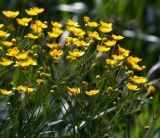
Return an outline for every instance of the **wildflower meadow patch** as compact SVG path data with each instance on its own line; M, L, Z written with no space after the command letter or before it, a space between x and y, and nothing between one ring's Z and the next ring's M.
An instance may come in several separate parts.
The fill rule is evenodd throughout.
M16 137L20 138L43 137L73 137L86 138L93 137L97 138L108 137L116 137L129 132L128 123L128 118L141 110L142 101L149 100L149 95L153 95L155 89L145 76L145 66L141 64L142 59L133 55L127 48L127 46L122 46L120 41L125 41L124 37L118 34L112 33L114 32L112 23L100 20L96 21L92 21L87 15L82 19L81 23L68 19L63 22L58 22L53 19L51 22L39 20L39 14L43 14L44 8L33 7L24 11L23 18L19 11L1 11L4 16L4 21L0 25L0 93L1 110L0 119L0 137Z

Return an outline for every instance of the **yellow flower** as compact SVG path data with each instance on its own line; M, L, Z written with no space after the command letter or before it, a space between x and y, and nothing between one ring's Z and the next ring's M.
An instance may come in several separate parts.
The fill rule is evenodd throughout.
M4 25L2 24L0 24L0 29L4 27Z
M88 16L84 16L84 22L86 22L86 23L90 21L90 18Z
M92 90L84 92L89 96L93 96L98 94L99 92L99 90Z
M132 68L138 71L142 71L145 67L143 65L142 67L138 65L133 63L132 66Z
M118 46L118 51L120 55L127 56L129 55L130 51L123 48L119 45Z
M93 38L97 40L101 40L103 38L99 37L99 33L95 31L94 32L88 31L88 34L89 38Z
M28 57L28 53L30 52L26 51L21 51L23 52L19 53L15 56L18 60L25 59Z
M66 24L70 26L79 27L79 26L78 22L75 22L70 19L68 19L66 23Z
M77 31L75 30L80 28L78 28L73 26L72 26L67 26L67 29L71 32Z
M9 37L10 35L10 34L2 30L0 30L0 37Z
M19 66L22 67L26 67L31 66L29 65L31 64L26 61L20 61L16 62L17 63L13 66L15 67Z
M12 46L14 44L12 42L8 41L1 41L2 45L8 47Z
M54 38L56 38L63 33L63 30L58 29L56 28L52 28L52 32L48 32L49 37Z
M73 44L76 44L79 40L76 38L70 37L66 37L65 39L67 43L67 46L69 46Z
M103 45L98 45L97 48L98 51L101 52L106 52L110 50L110 48Z
M19 11L14 11L16 12L12 11L2 11L3 15L4 15L9 18L15 18L19 15Z
M69 55L66 57L69 59L74 60L84 55L85 52L84 51L80 51L77 49L72 50L74 51L69 51Z
M87 16L84 16L83 18L84 22L88 23L90 20L91 19Z
M113 39L118 41L123 39L124 37L120 35L114 35L113 33L112 37Z
M100 21L100 25L107 28L112 28L112 23L106 23L102 21Z
M31 57L28 57L26 61L31 65L37 65L37 64L36 60Z
M41 22L43 21L37 20L35 21L35 25L37 25L39 27L44 28L42 29L47 28L47 24L44 22L45 23Z
M143 59L139 59L141 58L129 56L127 59L128 63L132 64L133 63L137 63L141 61Z
M108 33L112 31L114 29L110 28L109 28L101 26L100 25L99 30L103 33Z
M2 94L7 96L11 94L12 92L13 91L9 91L5 89L0 89L0 91Z
M30 33L26 35L25 38L34 39L38 39L38 36L34 35Z
M116 45L116 41L114 40L109 40L104 43L104 44L109 47L115 46Z
M35 90L32 88L28 88L30 87L20 85L19 87L18 85L16 89L19 91L27 93L31 93Z
M45 22L43 23L42 21L38 20L36 20L35 23L30 25L30 27L35 34L41 35L43 31L43 29L47 28L47 24Z
M143 83L147 82L147 78L143 77L140 77L135 75L132 77L129 78L134 82L139 83Z
M60 35L63 33L63 30L56 28L53 27L52 30L53 33Z
M56 38L60 35L52 32L48 32L49 37L54 38Z
M59 50L55 49L54 50L50 52L50 55L55 59L59 59L63 54L63 50Z
M78 37L82 37L86 34L84 30L83 32L83 30L79 28L75 28L73 31L74 35Z
M13 61L6 58L2 58L2 62L1 60L0 64L4 66L8 66L12 64L13 62Z
M18 66L23 67L27 67L33 65L33 66L37 65L36 59L35 61L33 58L29 57L25 60L23 61L17 61L15 65L13 66L16 67Z
M67 87L68 90L74 95L81 93L80 92L80 88L79 87L75 88Z
M60 23L51 21L51 25L56 28L61 28L62 27L62 23L61 25Z
M123 60L125 57L122 55L112 55L112 58L115 60Z
M86 34L85 31L82 30L82 29L74 27L75 26L67 26L67 28L71 33L72 31L74 35L78 37L82 37Z
M87 45L85 41L81 40L79 40L75 42L75 45L78 47L83 47Z
M16 20L18 24L24 26L28 26L28 23L33 19L31 18L23 18L21 19L17 18Z
M139 71L143 70L145 67L144 66L140 67L140 66L136 64L142 60L143 59L141 59L137 57L128 56L130 57L127 58L127 62L131 65L133 69L135 69Z
M140 88L139 89L137 85L130 84L132 83L127 83L126 86L129 90L134 91L138 91Z
M31 26L30 27L35 34L41 35L41 34L43 30L43 28L42 27L35 24L31 24Z
M106 59L106 64L109 65L113 67L118 64L117 63L115 60L111 59Z
M57 43L46 43L47 46L52 49L55 48L56 49L60 49L62 47L61 44Z
M27 9L25 10L27 14L31 16L35 16L43 12L45 10L43 8L33 7L32 9L31 7L28 11Z
M96 22L87 22L86 26L87 25L89 27L97 27L98 25L98 23Z
M112 23L106 23L102 21L100 21L100 25L101 25L99 28L100 31L104 33L108 33L112 31Z
M6 55L8 56L12 56L12 57L16 56L19 52L19 51L18 47L16 47L8 49Z

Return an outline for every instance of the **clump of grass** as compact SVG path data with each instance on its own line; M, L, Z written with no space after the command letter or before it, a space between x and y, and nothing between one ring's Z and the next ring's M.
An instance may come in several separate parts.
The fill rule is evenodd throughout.
M0 53L1 57L0 62L0 75L1 79L0 84L1 100L5 114L1 114L2 118L0 136L13 137L46 137L50 136L87 137L100 137L113 136L118 132L124 132L125 135L129 130L127 128L128 122L124 119L141 109L141 101L145 100L148 95L154 92L154 88L143 75L145 67L139 64L142 59L130 55L130 51L124 48L120 45L120 41L125 37L112 33L112 23L107 23L102 21L94 22L88 17L84 17L84 24L80 25L79 23L69 19L63 24L56 21L49 23L46 21L41 21L38 17L45 9L35 7L25 11L27 16L21 17L20 11L2 11L3 15L7 17L6 23L0 25ZM147 88L148 92L144 92Z

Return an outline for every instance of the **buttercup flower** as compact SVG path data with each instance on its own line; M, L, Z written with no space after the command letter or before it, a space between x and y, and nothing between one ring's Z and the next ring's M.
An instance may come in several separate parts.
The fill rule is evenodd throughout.
M92 96L97 95L99 92L99 90L92 90L84 92L87 94L85 95Z
M31 39L38 39L39 37L30 33L28 34L24 37Z
M30 93L31 93L35 90L32 88L30 88L26 86L20 85L19 87L18 85L16 89L21 92Z
M127 56L129 55L130 51L123 48L119 45L118 46L118 51L120 55Z
M109 40L104 43L104 44L109 47L115 46L117 42L118 41L113 40Z
M86 26L91 27L97 27L98 25L98 23L96 22L87 22Z
M67 58L70 59L74 60L84 55L85 52L84 51L80 51L77 49L72 50L74 51L69 51L69 56L68 54Z
M19 51L18 47L16 47L8 49L6 55L9 56L13 57L17 55Z
M43 29L47 28L47 23L45 22L43 23L42 21L38 20L35 21L35 25L37 25L39 27L43 28Z
M0 64L4 66L8 66L12 64L14 62L11 60L6 58L2 58L2 62L1 60Z
M88 36L91 38L93 38L97 40L101 40L103 38L100 37L98 32L94 31L95 32L88 31Z
M129 90L134 91L138 91L140 88L137 87L139 86L129 83L127 83L126 86Z
M84 16L84 22L88 23L90 20L91 19L87 16Z
M80 88L78 86L77 88L67 87L67 88L69 91L70 92L74 95L81 93L80 92Z
M135 75L132 77L129 78L134 82L139 83L143 83L147 82L147 78L143 77L140 77Z
M70 19L68 19L66 23L69 27L70 26L79 27L79 26L78 22L75 22Z
M125 57L122 55L112 55L112 58L115 60L123 60Z
M106 23L102 21L100 21L100 25L99 30L103 33L108 33L112 31L112 23Z
M2 94L7 96L11 94L12 92L13 91L9 91L5 89L0 89L0 91Z
M47 47L51 48L51 49L55 48L56 49L60 49L62 47L61 44L57 43L46 43Z
M137 57L128 56L130 57L127 58L127 62L131 65L133 69L135 69L139 71L143 70L145 67L140 67L137 63L141 61L143 59L141 59Z
M10 33L8 33L2 30L0 30L0 37L5 37L6 38L10 36Z
M43 8L33 7L32 9L31 7L28 11L27 9L25 10L27 14L31 16L35 16L43 12L45 10Z
M61 28L62 27L62 23L61 25L60 23L51 21L51 25L56 28Z
M118 41L123 39L124 37L120 35L114 35L113 33L112 37L113 39Z
M6 47L9 47L13 45L13 43L9 41L1 41L2 45Z
M75 42L75 45L78 47L83 47L87 45L85 41L81 40L79 40Z
M27 51L23 51L19 53L15 56L18 60L25 59L28 57L28 53L30 52Z
M97 48L98 51L101 52L106 52L110 50L110 48L103 45L98 45Z
M111 59L106 59L106 64L111 66L112 67L113 67L118 64L117 63L115 60Z
M16 20L18 24L24 26L28 26L28 23L33 19L31 18L23 18L21 19L17 18Z
M14 11L16 12L12 11L5 11L1 12L4 13L2 14L9 18L15 18L19 15L19 11Z
M63 51L61 50L54 49L54 50L50 52L50 54L54 59L58 59L63 55Z
M56 38L63 33L63 30L58 29L56 28L52 28L52 32L48 32L49 37L54 38Z
M15 65L13 66L16 67L18 66L23 67L33 66L37 65L36 59L35 61L32 57L28 57L24 60L17 61Z
M112 28L112 23L106 23L102 21L100 21L100 25L107 28Z

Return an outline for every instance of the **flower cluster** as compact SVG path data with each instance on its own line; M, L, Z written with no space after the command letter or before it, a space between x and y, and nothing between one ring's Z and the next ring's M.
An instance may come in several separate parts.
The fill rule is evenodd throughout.
M22 18L18 18L19 14L19 11L2 11L3 15L7 17L9 21L10 20L15 20L16 24L12 25L16 27L22 28L21 33L17 32L14 34L9 30L5 24L0 24L0 48L1 56L0 60L1 70L8 70L13 69L12 74L17 69L24 71L31 70L35 70L35 75L32 83L28 83L27 76L24 82L16 82L10 87L6 86L6 88L1 86L0 92L4 95L9 95L16 91L22 92L31 93L36 90L36 86L43 84L48 78L49 81L52 77L60 81L60 77L64 75L62 71L60 74L58 70L53 73L56 67L56 64L60 65L64 67L67 64L72 67L72 63L75 64L74 71L76 71L78 67L82 65L84 67L88 59L89 63L88 71L101 62L106 71L105 73L100 75L94 73L93 76L97 75L100 77L96 77L97 81L105 79L102 76L114 70L124 70L126 74L123 74L123 83L125 87L128 91L137 91L141 89L143 85L147 80L145 77L134 75L134 71L138 72L144 70L144 66L139 65L139 63L142 59L130 55L130 51L124 48L120 45L120 41L125 38L123 36L112 33L112 23L105 22L100 20L99 22L92 21L88 16L84 17L84 25L82 26L77 22L69 19L63 24L56 21L52 21L49 23L41 20L36 17L45 10L42 8L35 7L28 10L26 8L26 17ZM97 95L102 93L110 86L105 86L103 90L100 87L91 85L89 81L88 83L84 77L77 83L73 84L65 82L64 86L69 93L73 95L77 95L84 92L86 95L91 96ZM45 72L41 72L41 68L45 68ZM68 70L66 72L71 72L68 74L71 74L73 70ZM66 37L65 32L70 33ZM118 85L113 88L116 89L120 86ZM60 39L61 39L65 42L61 43ZM13 81L14 77L9 80ZM119 83L119 80L116 82ZM34 86L35 88L30 87Z

